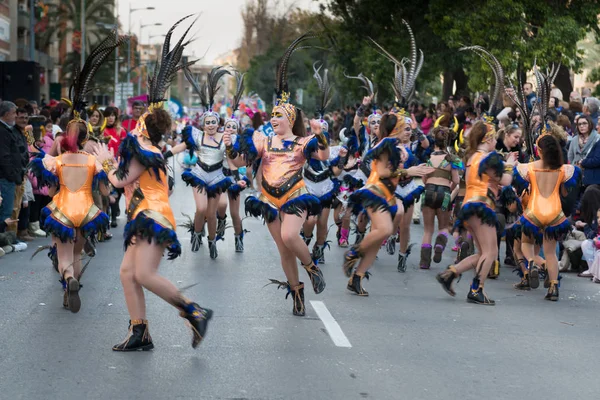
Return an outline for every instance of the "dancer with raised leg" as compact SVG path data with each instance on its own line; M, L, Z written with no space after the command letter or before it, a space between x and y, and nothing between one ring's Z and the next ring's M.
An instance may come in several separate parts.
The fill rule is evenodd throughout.
M288 63L293 52L303 42L311 37L305 34L298 38L288 47L278 65L276 86L277 102L272 112L271 123L276 135L268 137L260 132L255 132L249 144L253 154L262 159L262 177L261 192L258 198L253 196L247 198L245 203L246 213L258 217L263 217L274 240L279 252L283 269L287 278L287 282L271 281L287 289L293 300L293 315L305 316L304 285L299 279L297 262L298 258L309 276L315 293L320 294L325 288L325 282L321 271L312 259L310 251L300 235L300 230L307 217L319 214L321 208L318 198L308 193L303 177L303 168L306 161L312 158L324 161L329 159L329 149L327 139L323 134L306 136L301 110L289 103L288 74ZM247 163L232 145L231 136L226 133L223 140L228 147L228 156L239 168ZM319 121L312 120L310 125L317 130Z
M177 71L183 50L185 37L191 26L172 49L168 48L174 29L190 15L177 22L166 35L160 62L149 82L148 111L140 117L135 129L122 142L119 151L120 162L117 167L112 156L105 145L98 151L97 156L113 185L125 189L128 222L124 234L126 251L121 265L120 276L130 317L128 334L124 341L113 346L114 351L151 350L154 346L149 331L146 310L144 288L160 297L167 302L177 308L192 330L192 347L197 347L205 335L212 312L185 298L171 282L157 273L163 253L167 250L169 259L174 259L181 254L181 246L177 238L175 220L169 204L166 163L158 146L164 135L171 131L171 119L169 113L163 109L164 94Z

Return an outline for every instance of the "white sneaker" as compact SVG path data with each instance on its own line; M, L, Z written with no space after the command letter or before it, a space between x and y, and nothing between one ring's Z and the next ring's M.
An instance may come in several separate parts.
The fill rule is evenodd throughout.
M15 252L25 251L27 248L27 244L23 242L19 242L13 246Z
M7 254L12 253L14 251L14 247L11 245L6 245L8 246L3 246L2 249L6 255Z
M2 257L6 254L3 248L0 248L0 257Z

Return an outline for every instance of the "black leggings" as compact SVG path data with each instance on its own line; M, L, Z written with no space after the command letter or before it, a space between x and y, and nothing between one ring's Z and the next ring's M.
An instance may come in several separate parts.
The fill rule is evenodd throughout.
M35 194L34 196L35 200L29 203L29 222L34 223L39 221L40 217L41 210L49 204L52 199L50 196Z

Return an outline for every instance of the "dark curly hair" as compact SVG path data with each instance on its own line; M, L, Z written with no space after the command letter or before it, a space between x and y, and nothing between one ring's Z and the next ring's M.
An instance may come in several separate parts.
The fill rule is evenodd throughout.
M543 136L539 139L537 144L540 152L541 157L543 161L550 169L555 170L560 168L564 163L563 158L562 149L557 139L553 136L548 134Z
M145 122L148 133L151 141L154 146L158 146L163 137L166 133L170 132L172 123L171 118L168 112L162 109L156 109L150 114L145 118Z

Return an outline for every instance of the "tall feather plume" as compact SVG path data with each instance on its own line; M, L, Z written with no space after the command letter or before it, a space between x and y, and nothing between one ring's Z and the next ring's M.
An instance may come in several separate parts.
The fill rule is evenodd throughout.
M328 69L324 69L323 75L321 78L320 71L323 66L316 67L317 62L313 63L314 76L318 84L319 90L318 113L322 119L325 114L326 110L330 104L332 100L332 92L333 90L329 80L328 73Z
M220 89L219 82L222 77L226 75L231 75L230 72L223 67L219 66L214 68L208 73L207 80L207 84L208 96L209 108L211 111L214 104L214 99L219 89Z
M207 95L206 83L201 84L194 76L187 65L183 70L184 71L184 75L192 87L193 90L199 95L202 106L206 109L209 107Z
M534 65L534 72L537 84L537 90L536 94L537 100L536 104L543 119L545 119L549 108L549 102L551 95L552 87L561 65L556 66L553 63L550 69L546 69L546 73L541 72L537 65Z
M514 86L511 79L507 78L511 90L505 89L506 94L508 95L515 104L521 115L526 146L529 154L534 155L534 143L533 120L533 111L527 107L527 98L524 92L522 81L519 79L518 91Z
M179 24L193 15L193 13L177 21L169 30L165 38L160 61L157 61L153 75L148 80L148 100L149 104L155 104L164 101L164 97L165 93L177 71L181 69L181 66L178 66L181 60L185 46L190 43L183 41L198 18L193 21L177 43L171 48L171 38L175 29ZM186 63L186 67L192 65L195 61Z
M349 79L354 79L359 80L362 84L361 88L365 89L366 90L369 97L373 97L375 103L376 102L376 98L375 100L376 95L375 88L373 82L361 73L360 72L358 76L351 76L344 73L344 76Z
M459 51L473 51L477 55L484 60L484 61L491 69L494 75L495 82L493 95L489 107L488 114L491 114L494 108L501 100L501 95L504 91L505 81L505 77L503 69L497 58L484 48L480 46L469 46L460 48Z
M91 51L86 60L82 69L76 68L73 77L73 81L69 90L69 95L72 105L73 112L83 113L86 105L86 97L92 91L91 83L100 66L105 62L107 58L112 52L129 38L125 36L116 37L116 33L114 32L102 41Z
M283 92L289 93L288 80L288 73L289 61L292 55L299 46L302 43L317 36L313 34L308 32L295 39L285 51L278 63L276 75L276 84L275 89L277 97L280 98Z
M241 98L243 94L245 88L244 84L244 80L245 74L235 70L234 75L236 82L236 88L233 100L232 107L232 115L238 109Z
M417 48L415 39L412 30L407 22L403 20L404 25L407 27L409 33L411 48L410 59L405 59L399 60L390 53L373 39L368 37L382 55L392 62L395 66L395 71L394 78L392 82L392 86L398 102L404 105L409 102L414 93L416 80L421 70L424 60L424 55L422 51Z

